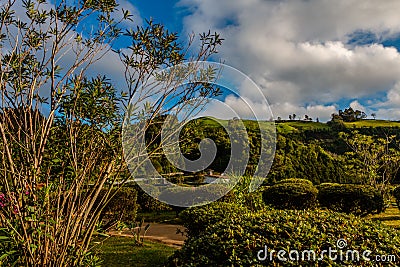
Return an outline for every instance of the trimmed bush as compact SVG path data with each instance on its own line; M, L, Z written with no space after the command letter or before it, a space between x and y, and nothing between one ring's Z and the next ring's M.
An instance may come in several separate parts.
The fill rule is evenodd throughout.
M318 192L316 188L311 184L311 186L308 182L304 182L286 182L278 183L265 189L263 192L263 199L265 204L270 205L278 209L306 209L316 207L317 203L316 201Z
M400 209L400 186L398 186L394 188L392 192L392 195L395 197L396 201L397 204L399 209Z
M217 223L225 219L243 215L244 214L250 212L250 210L243 206L238 204L233 203L221 202L214 202L214 203L201 207L197 207L189 208L181 212L179 216L187 230L188 236L194 236L199 235L206 230L209 226Z
M351 215L325 210L308 210L304 211L294 210L262 210L256 213L242 211L243 207L238 207L233 204L229 207L218 204L189 210L183 219L193 220L200 215L202 221L197 223L185 223L191 234L185 242L184 246L170 258L169 266L306 266L343 266L347 265L360 266L375 266L376 262L363 260L362 253L367 250L371 250L370 259L374 259L375 255L393 255L400 260L400 252L399 248L400 240L399 232L378 222L375 222ZM314 260L310 254L310 260L301 260L301 253L298 260L289 260L288 255L290 250L305 251L314 250L317 260L321 255L323 250L330 248L337 249L337 241L344 238L348 245L341 251L355 250L360 252L360 262L347 261L339 257L334 261L325 253L321 261ZM270 252L275 249L272 259L259 260L256 255L261 251L263 257L265 248ZM285 256L288 260L284 262L278 259L277 253L280 249L287 252ZM203 222L207 226L204 230L198 231Z
M319 191L318 196L318 200L321 206L339 212L350 213L363 216L374 213L379 213L384 210L385 206L383 195L377 190L370 186L353 184L342 184L326 183L318 186Z

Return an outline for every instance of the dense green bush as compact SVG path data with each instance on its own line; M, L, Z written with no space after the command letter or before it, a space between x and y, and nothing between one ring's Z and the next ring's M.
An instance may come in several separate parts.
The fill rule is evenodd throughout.
M309 181L300 179L296 179L288 182L280 182L274 185L267 188L263 191L263 199L265 204L271 205L276 208L281 209L303 209L312 208L316 206L317 204L316 200L318 191Z
M394 255L398 261L400 257L400 237L399 232L382 224L351 215L324 210L264 210L254 213L234 204L226 204L216 203L200 208L186 210L183 219L190 234L183 247L170 258L169 266L288 266L342 266L351 264L355 266L375 266L376 262L370 262L362 259L362 253L367 250L371 251L370 259L374 259L374 255ZM338 251L335 255L340 255L340 250L336 244L339 239L345 239L347 246L343 248L344 255L341 262L339 257L334 261L325 254L321 261L315 262L310 254L311 261L306 261L298 260L282 262L277 258L277 251L282 250L287 252L285 256L287 259L290 250L304 251L313 250L316 254L317 260L321 255L322 251L331 248ZM360 262L344 261L347 250L357 250L360 254ZM270 251L275 250L272 259L268 257L264 261L257 259L257 254L266 248ZM261 258L265 252L261 252Z
M383 195L377 190L372 187L364 185L348 184L342 184L326 183L318 186L318 199L320 206L336 211L341 212L350 213L358 215L365 215L375 213L379 213L384 210L385 206Z
M144 187L142 188L136 184L132 185L129 186L137 190L138 194L137 199L138 207L138 211L141 212L156 212L168 210L172 209L166 204L158 200L144 191L143 189L144 188L145 189L152 192L153 195L157 196L160 194L160 190L156 187L152 186L146 188L146 185L142 185L140 186Z
M180 213L179 215L187 231L188 236L195 236L200 234L205 231L209 226L219 222L225 219L240 216L251 211L244 206L237 204L233 203L221 202L214 202L214 203L204 206L200 208L197 207L189 208Z
M110 196L113 196L104 208L101 214L101 220L106 220L107 222L114 221L134 222L136 220L137 210L138 210L137 199L138 191L134 188L129 187L125 187L118 190L116 189L111 190ZM98 201L107 193L107 189L100 190ZM96 208L97 203L96 201L95 208Z
M256 177L244 176L240 177L233 189L231 190L219 200L221 201L231 203L235 203L243 205L253 211L259 210L261 208L265 205L262 198L262 192L268 187L264 186L259 188L253 192L249 192L249 189L253 180L253 179L257 179ZM232 178L236 179L239 177L234 177Z
M398 205L398 206L400 210L400 186L398 186L394 188L392 192L392 195L395 197L397 205Z

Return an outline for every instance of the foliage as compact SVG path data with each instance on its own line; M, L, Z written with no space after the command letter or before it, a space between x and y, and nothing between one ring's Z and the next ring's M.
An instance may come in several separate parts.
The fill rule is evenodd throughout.
M143 189L136 184L135 184L131 187L135 188L138 193L137 200L137 201L139 212L149 212L156 211L156 212L170 210L172 209L166 204L160 201L146 193ZM156 191L158 192L153 192L154 196L159 194L159 190ZM153 187L149 188L152 189L157 190Z
M2 2L0 9L0 45L1 49L0 76L0 145L2 149L0 153L0 180L2 199L0 210L0 227L5 234L7 242L0 244L0 256L3 265L38 266L89 266L97 264L97 257L89 252L92 235L111 196L116 193L129 178L127 167L122 156L121 132L122 116L127 107L127 96L139 95L145 98L153 95L148 91L138 91L138 85L150 80L156 69L174 64L190 57L186 52L194 50L179 43L177 34L168 32L163 26L150 21L134 30L122 28L124 21L133 19L128 11L119 8L115 0L77 1L59 1L29 0L19 1L11 0ZM94 78L90 66L111 53L119 56L125 68L125 75L128 92L122 92L113 86L114 82L101 74ZM214 87L195 84L183 92L176 89L168 92L168 98L183 110L187 104L186 99L195 96L199 99L215 94ZM196 60L205 60L214 53L223 40L217 34L207 33L200 35L199 50L191 59ZM160 100L154 102L146 125L151 126L159 113ZM112 51L114 41L121 36L129 40L122 51ZM115 19L119 11L123 12L121 21ZM112 209L121 204L111 202ZM117 197L127 198L124 192ZM134 198L129 198L134 208ZM156 86L162 93L164 88ZM167 107L174 110L174 104ZM195 41L192 37L189 46ZM166 97L166 92L160 98Z
M394 188L392 192L392 195L395 197L397 205L398 205L398 206L400 210L400 186L398 186Z
M319 191L318 194L318 200L320 205L329 209L340 212L351 213L358 215L365 215L373 213L381 213L385 208L385 203L382 194L376 189L370 186L353 184L342 184L326 183L318 186Z
M122 221L128 223L135 222L138 209L137 198L138 192L133 188L129 187L125 187L120 189L113 189L109 191L107 188L103 188L100 192L97 201L95 202L94 209L101 203L103 198L107 198L107 194L110 194L108 201L104 207L102 208L102 212L100 216L100 220L105 220L108 224L112 224L118 221Z
M291 134L287 136L282 134L277 135L277 140L275 158L271 170L268 175L267 178L269 184L275 183L285 177L295 177L309 180L316 184L324 182L347 182L348 178L345 174L345 159L339 155L335 155L322 148L320 144L316 143L315 136L318 134L314 132L310 138L313 140L309 142L304 141L302 137Z
M353 151L346 153L348 158L347 170L348 176L356 176L361 183L372 186L386 196L388 195L389 184L394 178L400 167L400 152L397 147L394 147L396 140L394 135L383 138L375 138L371 136L361 134L357 131L353 131L352 134L340 133L339 136L342 137Z
M345 111L341 110L340 109L338 114L332 114L332 121L336 121L340 120L346 122L352 122L361 120L366 118L367 116L365 113L365 112L358 110L353 110L353 108L349 107L344 110Z
M218 201L221 201L231 203L236 203L244 206L253 211L256 211L260 209L264 206L262 195L265 187L261 187L256 190L258 191L249 192L249 190L252 179L257 179L257 177L244 176L242 177L234 177L234 179L238 179L236 185L224 196Z
M205 206L188 208L180 213L179 216L187 230L187 235L190 237L201 235L201 233L205 233L209 227L225 219L228 219L244 215L248 212L251 212L247 208L239 204L234 203L220 202L215 202Z
M181 250L177 251L170 259L169 266L300 266L315 266L317 261L301 261L301 253L299 260L290 261L287 254L292 250L303 251L313 250L318 258L323 251L329 248L340 251L336 246L338 240L342 238L347 241L347 247L343 248L344 254L348 250L356 250L362 253L366 250L372 251L370 258L374 259L374 255L394 255L398 260L400 256L398 246L400 242L400 236L398 232L377 222L329 211L315 210L262 210L256 213L242 211L243 207L233 205L229 208L225 206L210 206L189 210L184 218L192 221L201 216L200 226L204 224L208 227L200 231L196 231L198 224L187 224L190 235ZM339 256L335 261L328 258L327 253L317 265L328 266L341 266L356 263L349 261L341 261ZM266 246L268 251L275 250L271 261L269 257L263 261L257 260L257 255L260 250L264 251ZM280 249L287 252L285 256L289 261L279 261L276 254ZM363 261L360 254L360 262L364 266L375 266L375 262ZM215 218L213 214L225 214L225 217L219 216ZM296 257L295 253L292 257Z
M313 185L308 183L303 180L289 180L289 182L281 182L269 187L263 191L263 199L265 204L270 205L276 208L281 209L306 209L315 207L317 204L317 195L318 191Z

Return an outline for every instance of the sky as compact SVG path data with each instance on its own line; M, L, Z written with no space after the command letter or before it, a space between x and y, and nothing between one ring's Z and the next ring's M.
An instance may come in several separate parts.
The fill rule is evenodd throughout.
M301 0L297 1L257 0L184 0L176 1L132 0L128 3L135 8L142 19L152 17L154 21L165 24L169 30L178 32L184 42L190 32L199 33L210 30L219 32L225 40L215 60L223 60L225 64L236 68L249 76L261 89L270 104L274 117L288 118L289 113L302 117L306 114L315 119L328 120L332 113L350 106L370 114L375 112L378 118L385 119L400 120L400 17L397 13L400 9L400 1L396 0L377 1L371 0ZM119 1L125 5L128 1Z
M144 20L152 18L155 22L164 24L168 29L179 34L181 43L187 42L189 34L205 32L209 30L218 32L225 39L213 61L222 61L250 77L261 90L270 105L274 118L288 119L289 115L295 113L297 118L304 118L304 115L323 121L329 120L333 112L350 107L364 111L371 119L370 114L375 113L377 118L382 119L400 120L400 17L397 13L400 9L400 0L296 0L145 0L116 0L121 8L130 10L134 17L134 22L127 25L129 27L144 24ZM109 54L96 64L94 72L105 73L118 82L123 80L123 68L115 55ZM256 94L252 95L244 86L239 91L253 107L262 109ZM234 95L226 95L223 101L230 105L240 105ZM123 87L123 82L116 83Z

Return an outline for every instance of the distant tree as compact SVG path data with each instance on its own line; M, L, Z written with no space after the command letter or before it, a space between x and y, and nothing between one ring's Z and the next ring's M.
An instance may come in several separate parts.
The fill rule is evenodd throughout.
M308 121L309 120L309 116L307 115L308 114L304 115L304 120Z
M292 114L293 121L294 119L295 121L296 115L297 114Z
M350 107L344 110L339 110L339 112L337 115L336 113L332 114L332 121L337 120L341 120L345 122L352 122L360 120L365 119L367 116L365 112L358 110L353 111L355 110L354 109Z
M280 116L278 116L277 119L277 121L281 121L282 120Z
M289 118L289 120L292 120L292 115L290 113Z
M371 116L371 118L372 116L375 121L376 117L376 113L372 113Z
M357 110L354 112L355 116L355 120L361 120L366 118L367 116L365 112L358 110Z
M318 124L319 122L319 118L317 116L316 121Z

